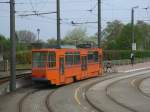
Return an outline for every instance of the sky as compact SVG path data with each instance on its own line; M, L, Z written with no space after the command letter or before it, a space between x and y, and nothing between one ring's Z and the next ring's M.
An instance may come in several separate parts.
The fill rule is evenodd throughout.
M45 41L51 38L56 38L57 33L56 26L56 14L43 15L39 16L32 16L22 17L19 15L29 14L33 14L33 11L37 11L41 13L44 12L55 12L56 10L56 0L15 0L16 4L16 31L23 30L28 30L34 32L37 36L37 30L39 27L40 31L40 39L44 40ZM78 22L96 22L97 20L97 0L60 0L61 8L61 37L63 38L67 33L68 32L77 27L81 27L86 28L88 36L93 35L97 32L97 24L95 23L89 24L85 24L74 26L71 23L71 21ZM135 21L142 20L143 20L148 23L150 23L150 8L148 10L144 10L143 8L148 7L150 7L150 2L150 0L102 0L102 26L103 30L106 26L108 21L109 22L110 22L114 20L119 20L124 23L129 23L131 20L131 8L135 6L139 6L139 8L135 10ZM9 26L9 11L9 4L2 4L0 3L0 34L1 34L8 37L9 39L9 31L10 33ZM0 2L6 2L9 0L0 0ZM88 11L91 10L93 11Z

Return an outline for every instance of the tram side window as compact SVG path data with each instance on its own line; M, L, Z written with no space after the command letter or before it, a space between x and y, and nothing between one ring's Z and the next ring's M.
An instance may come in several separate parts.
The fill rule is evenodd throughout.
M47 52L33 52L32 57L32 67L42 68L47 66L46 65L45 63L47 58Z
M80 64L80 53L79 52L75 52L74 55L74 62L75 66L76 64Z
M68 53L70 52L66 53L66 57L65 55L66 61L66 65L73 65L73 53Z
M94 62L93 61L93 57L94 58L93 52L88 52L88 63Z
M92 54L94 54L94 62L98 62L99 60L99 55L98 51L96 51Z
M53 68L56 67L56 53L54 52L49 52L48 57L48 66L49 68Z

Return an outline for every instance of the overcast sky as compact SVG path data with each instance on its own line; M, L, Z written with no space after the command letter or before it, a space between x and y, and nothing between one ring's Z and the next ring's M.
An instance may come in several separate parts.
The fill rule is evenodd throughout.
M56 11L56 0L15 0L16 2L16 30L29 30L37 34L37 28L40 28L40 37L44 40L46 40L50 38L56 38L56 14L45 15L39 16L35 16L21 17L18 15L27 14L32 14L34 10L35 11L44 12L51 12ZM96 33L97 31L97 24L88 24L77 26L73 26L71 25L71 21L78 22L96 22L97 20L97 0L60 0L61 2L61 20L62 18L61 25L61 33L63 38L67 32L72 29L76 27L82 27L87 29L87 31L88 35L92 35ZM102 25L103 29L105 27L107 22L110 22L117 19L125 23L129 23L131 20L131 8L138 5L140 8L135 10L135 15L136 21L139 20L144 20L149 23L150 17L150 9L146 11L146 10L141 9L150 6L150 0L102 0ZM8 37L9 37L9 4L0 4L0 34L2 34ZM89 11L90 9L94 10L90 13ZM0 0L1 1L9 1L7 0Z

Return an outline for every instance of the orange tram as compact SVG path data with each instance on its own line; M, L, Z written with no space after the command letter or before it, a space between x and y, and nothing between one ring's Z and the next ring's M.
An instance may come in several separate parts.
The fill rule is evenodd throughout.
M54 49L51 48L47 49L38 49L32 50L32 80L35 81L47 81L51 83L49 84L56 85L60 85L72 83L72 82L85 79L102 75L102 49L98 48L90 48L68 49L70 48Z

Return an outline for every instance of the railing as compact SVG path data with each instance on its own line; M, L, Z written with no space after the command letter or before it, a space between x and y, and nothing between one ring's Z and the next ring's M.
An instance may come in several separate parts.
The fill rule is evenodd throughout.
M8 71L9 69L9 64L8 60L3 60L5 61L0 61L0 71Z
M116 66L127 65L131 64L131 60L130 59L127 59L123 60L115 60L107 61L103 61L103 64L104 72L117 72ZM141 59L137 58L134 60L134 64L148 62L150 62L150 58L145 58ZM111 67L109 68L107 67L108 61L111 65Z
M110 61L112 65L127 65L131 64L131 60L129 59L126 59L122 60L112 60ZM136 58L134 61L135 64L138 63L150 62L150 58L144 58L142 59ZM106 65L108 61L103 61L103 65Z

